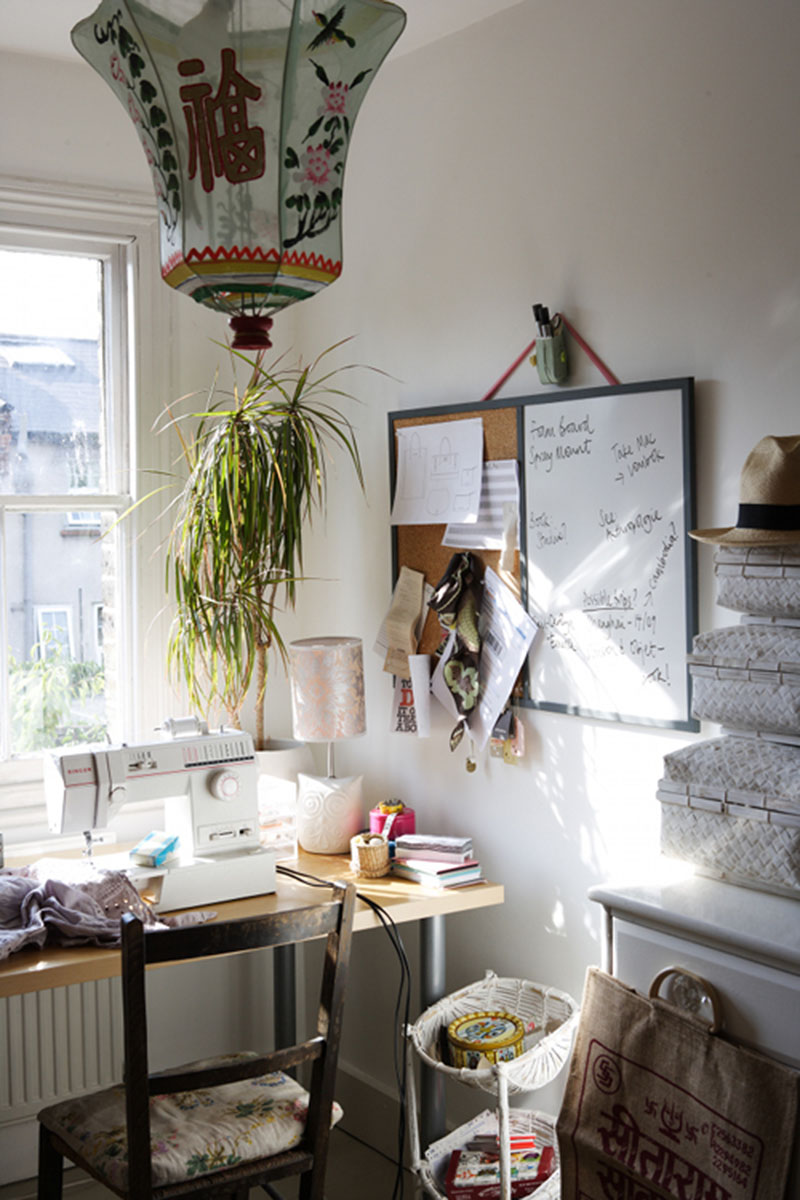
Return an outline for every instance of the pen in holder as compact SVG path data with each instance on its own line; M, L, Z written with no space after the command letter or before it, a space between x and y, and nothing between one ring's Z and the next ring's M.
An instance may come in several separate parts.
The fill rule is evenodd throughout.
M566 381L569 372L564 324L559 314L555 314L551 322L545 326L546 331L537 337L534 360L540 380L543 384L559 384Z

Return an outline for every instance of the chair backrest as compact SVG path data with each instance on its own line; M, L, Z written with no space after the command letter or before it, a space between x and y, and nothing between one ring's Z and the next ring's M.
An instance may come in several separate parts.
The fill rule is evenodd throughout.
M165 930L147 930L133 914L123 915L121 934L126 1106L129 1162L130 1195L151 1195L149 1097L216 1086L312 1062L308 1117L301 1146L315 1156L325 1152L329 1132L355 901L355 885L333 884L334 899L298 910ZM296 1045L202 1069L149 1073L145 969L148 965L178 962L298 943L328 935L322 976L316 1035Z

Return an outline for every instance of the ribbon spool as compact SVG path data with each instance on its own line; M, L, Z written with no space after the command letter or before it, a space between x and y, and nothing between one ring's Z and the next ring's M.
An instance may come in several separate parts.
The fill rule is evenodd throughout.
M351 868L356 875L363 878L378 878L387 874L390 868L388 839L384 834L371 832L358 834L351 839Z

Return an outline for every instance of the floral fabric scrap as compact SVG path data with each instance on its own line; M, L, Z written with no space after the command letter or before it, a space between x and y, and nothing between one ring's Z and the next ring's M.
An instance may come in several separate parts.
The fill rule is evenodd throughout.
M454 751L461 741L471 713L478 703L480 689L479 672L481 643L478 630L481 584L477 560L469 551L453 555L444 574L435 589L429 605L438 615L441 626L455 634L452 652L444 667L444 679L454 699L458 714L458 721L450 736L450 748Z

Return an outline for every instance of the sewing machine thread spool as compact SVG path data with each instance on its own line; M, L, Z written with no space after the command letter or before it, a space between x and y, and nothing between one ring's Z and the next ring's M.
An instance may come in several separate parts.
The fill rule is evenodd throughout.
M378 878L387 874L390 867L388 840L384 834L371 832L358 834L351 839L351 868L358 877L365 878Z

